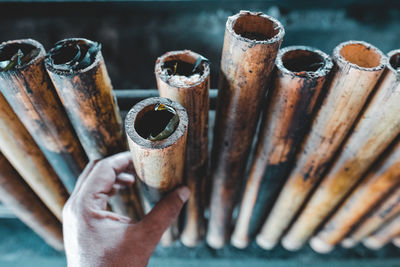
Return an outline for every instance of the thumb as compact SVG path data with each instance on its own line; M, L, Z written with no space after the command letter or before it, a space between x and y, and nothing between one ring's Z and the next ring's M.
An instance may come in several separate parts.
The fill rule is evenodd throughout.
M184 204L188 199L190 195L190 191L187 186L183 186L178 188L171 192L166 196L159 202L153 208L141 221L141 223L144 227L148 227L158 240L160 239L162 235L178 216Z

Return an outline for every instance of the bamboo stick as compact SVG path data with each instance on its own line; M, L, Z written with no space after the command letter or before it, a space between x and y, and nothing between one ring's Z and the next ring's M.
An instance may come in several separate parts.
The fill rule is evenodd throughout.
M64 205L68 198L69 194L57 175L46 159L42 152L13 111L1 93L0 94L0 150L8 160L21 175L25 181L33 190L37 195L59 220L62 221L62 210Z
M25 39L21 40L11 41L0 44L0 54L1 60L9 59L21 49L24 54L28 54L31 52L38 51L32 60L20 66L4 71L0 71L0 89L6 99L12 108L41 149L52 166L61 179L68 190L72 191L77 178L87 163L87 158L79 142L68 118L59 100L52 83L45 69L44 62L45 51L42 45L35 41L30 39Z
M376 48L364 42L349 41L338 45L334 50L333 57L335 65L331 82L326 96L312 124L311 131L304 142L302 151L299 155L294 168L290 173L289 178L275 203L268 221L263 227L261 232L257 237L257 243L266 250L275 246L277 239L270 240L269 236L280 237L288 227L311 191L320 180L328 165L348 133L385 67L386 57ZM303 217L300 225L297 220L283 240L283 246L290 250L298 250L312 233L315 223L320 218L315 215L319 212L314 210L311 216Z
M111 83L101 51L101 47L98 43L82 38L72 38L59 41L55 45L47 54L45 60L45 66L69 118L86 153L91 161L103 158L128 149L123 132L121 119ZM118 198L123 200L121 205L116 205L116 201L112 202L113 209L136 220L140 219L143 213L139 198L134 193L135 188L128 188L118 192Z
M187 138L186 157L183 179L190 189L191 194L185 209L185 221L183 230L181 236L181 240L183 244L189 247L194 247L203 239L205 232L204 209L204 186L207 173L208 133L209 90L210 84L210 70L208 61L202 61L203 57L198 54L188 50L180 51L168 52L156 60L155 71L159 93L161 97L168 98L181 104L187 110L189 122ZM167 68L174 63L177 67L175 71Z
M394 238L398 235L400 234L400 215L398 215L380 228L362 242L364 246L368 247L369 249L376 250L380 249L387 244Z
M397 69L400 65L400 54L400 50L395 50L388 54L390 60L375 94L357 125L355 131L348 140L339 159L326 179L334 179L331 184L340 182L340 193L336 192L335 197L346 194L345 188L350 188L368 167L400 132L400 119L397 115L400 111L400 80L397 75ZM336 243L340 242L355 223L359 220L400 183L400 142L386 160L383 165L368 175L363 183L354 191L341 208L310 243L315 250L322 253L331 251ZM325 179L321 186L329 190ZM331 196L329 203L334 204Z
M395 189L400 186L400 142L398 142L394 150L384 161L373 169L362 182L351 194L346 201L334 215L325 225L323 229L311 241L312 247L318 252L323 253L330 252L334 247L338 243L352 230L354 226L358 223L375 207Z
M188 121L188 117L186 111L180 104L169 99L158 97L146 99L136 104L129 112L125 120L125 127L136 173L139 179L140 187L147 204L151 206L155 204L168 192L172 190L182 183L185 158ZM175 130L166 138L159 140L152 140L152 131L160 132L165 127L166 121L166 117L154 110L161 104L168 108L172 108L179 119ZM169 245L177 238L177 223L166 231L162 237L161 242L164 246Z
M292 46L280 50L275 63L276 71L273 78L274 85L265 110L256 148L255 156L250 169L250 173L242 199L239 214L231 241L236 248L243 248L247 246L250 238L252 238L262 225L266 213L282 187L296 151L304 136L323 86L333 65L330 57L321 51L306 46Z
M396 216L400 214L400 188L397 188L394 192L375 209L370 213L362 223L356 227L356 229L349 234L341 243L342 246L346 248L354 247L356 245L363 239L372 233L380 227L386 222L390 220Z
M0 201L5 205L22 221L35 232L44 239L44 241L55 249L60 251L63 250L62 227L60 222L56 219L19 175L7 160L0 152Z
M236 202L236 196L242 183L247 160L258 120L262 102L264 98L274 62L284 35L284 29L280 22L273 18L261 13L254 13L246 11L241 12L228 18L226 26L224 44L222 55L218 103L214 133L213 150L211 164L211 180L213 184L211 193L210 214L207 236L207 243L214 248L221 248L229 238L232 212Z

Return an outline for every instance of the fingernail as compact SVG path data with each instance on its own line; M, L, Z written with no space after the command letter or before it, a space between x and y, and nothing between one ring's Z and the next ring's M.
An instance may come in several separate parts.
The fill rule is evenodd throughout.
M190 190L188 189L189 188L185 186L178 189L178 194L179 198L183 201L181 202L186 202L188 199L190 195Z

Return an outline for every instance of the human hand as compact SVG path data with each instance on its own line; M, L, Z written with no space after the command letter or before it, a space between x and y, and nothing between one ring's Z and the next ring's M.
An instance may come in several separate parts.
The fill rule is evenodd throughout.
M132 173L133 167L130 152L123 152L96 162L90 162L80 176L73 192L63 210L63 234L68 266L78 267L99 266L130 266L137 267L146 266L150 257L164 232L177 217L183 205L191 194L187 187L181 187L166 195L141 221L134 223L129 218L107 210L107 202L120 186L132 185L134 178Z

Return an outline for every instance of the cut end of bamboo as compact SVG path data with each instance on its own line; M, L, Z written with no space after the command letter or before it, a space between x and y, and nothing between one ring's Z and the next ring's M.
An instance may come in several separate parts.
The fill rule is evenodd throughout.
M235 235L232 235L231 240L231 244L235 247L239 249L244 249L248 247L249 243L247 239L248 238L239 237Z
M240 13L229 17L227 21L226 28L228 31L242 41L254 44L269 44L281 41L285 33L284 29L281 23L276 19L270 16L266 15L261 12L240 11Z
M286 250L291 251L296 251L300 250L303 246L305 244L297 242L293 242L293 241L289 239L284 237L281 242L282 245Z
M144 148L153 149L161 149L166 148L174 144L185 135L187 131L188 119L186 111L180 104L167 98L153 97L144 100L136 104L128 113L125 120L125 127L128 137L136 144ZM154 117L155 120L143 121L146 115L155 110L155 107L160 104L165 105L174 109L179 118L179 123L172 134L166 138L158 141L149 141L145 135L153 126L159 122L158 120L164 120L160 117Z
M0 44L0 61L7 61L11 60L13 56L17 54L20 49L23 55L21 61L23 61L24 56L28 56L31 55L29 59L26 61L13 67L8 70L2 70L4 71L8 71L12 72L15 69L22 71L30 65L36 62L45 56L46 52L42 44L41 44L35 40L31 39L18 39L20 40L15 40L4 42Z
M211 248L216 249L222 249L225 245L225 241L222 239L221 239L218 237L210 235L207 235L206 240L207 243Z
M346 238L342 240L341 243L340 243L343 248L352 248L356 246L357 244L357 243L354 239L350 238Z
M168 84L173 87L182 88L187 88L194 87L204 82L209 77L210 73L210 69L209 64L207 59L196 53L189 50L182 50L180 51L174 51L168 52L163 55L157 59L155 66L155 72L156 76L160 78L164 82Z
M70 39L59 40L55 45L47 54L45 60L46 69L59 75L69 75L82 73L86 72L90 69L99 64L102 59L101 48L101 44L82 38L68 38Z
M333 66L333 62L327 54L317 49L305 46L290 46L279 50L276 61L276 66L282 73L302 78L317 78L326 76L331 70Z
M400 248L400 237L397 237L393 239L392 242L396 247Z
M362 241L362 244L366 247L372 250L377 250L381 249L384 245L372 236L370 237L368 237Z
M400 49L396 49L398 50L393 50L388 53L389 61L388 68L389 70L398 74L398 80L400 80Z
M259 246L265 250L270 250L274 248L277 244L276 242L271 242L271 241L264 238L263 236L259 235L256 238L256 242Z
M348 41L342 43L335 47L333 52L333 56L337 63L342 64L349 64L353 68L364 71L377 71L381 70L385 68L387 64L387 58L379 49L372 45L368 43L361 41Z
M334 249L334 246L332 246L323 241L321 238L317 237L313 237L310 241L309 243L312 249L316 252L322 254L326 254L330 252Z

